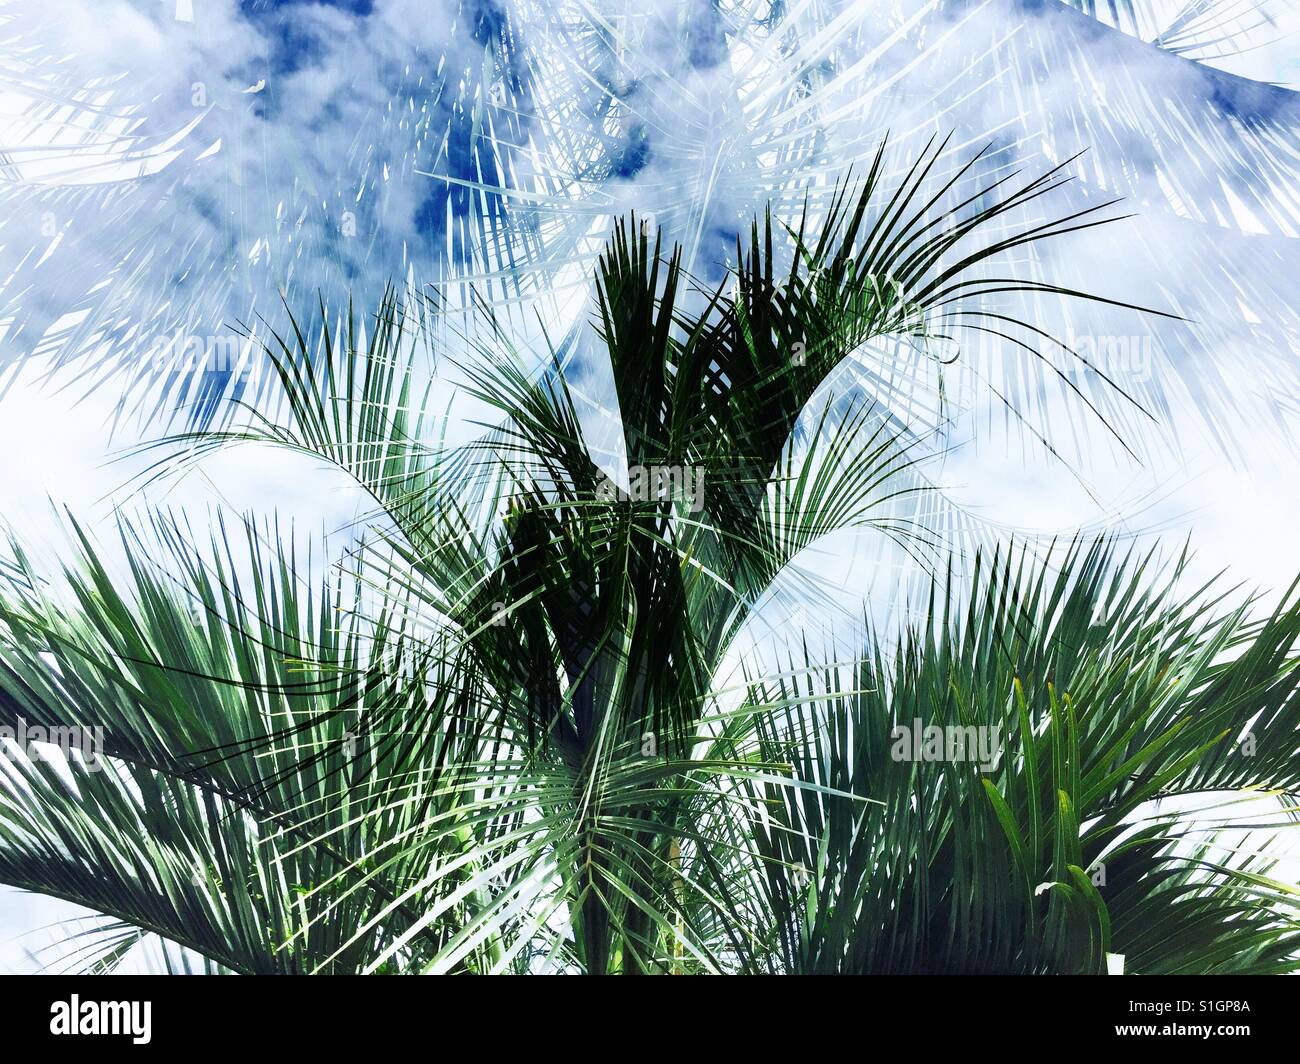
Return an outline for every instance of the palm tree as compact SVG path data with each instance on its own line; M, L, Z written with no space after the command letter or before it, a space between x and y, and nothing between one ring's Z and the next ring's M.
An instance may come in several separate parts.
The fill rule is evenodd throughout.
M1051 336L1007 307L1018 297L1093 298L1039 279L1004 277L1006 253L1101 223L1104 205L1041 224L1016 223L1017 210L1060 187L1061 169L1027 181L979 178L978 156L944 171L936 145L891 184L882 146L857 190L845 184L799 227L755 221L726 279L698 281L635 214L620 225L597 263L593 326L566 334L533 371L484 303L485 329L446 354L437 301L390 289L372 317L326 310L263 332L277 404L231 403L223 420L154 440L145 480L179 474L221 448L258 443L308 455L350 475L374 504L364 531L326 574L270 519L214 528L205 551L182 520L163 512L123 531L124 573L74 524L78 555L54 578L15 545L0 597L0 713L8 724L103 729L103 760L7 757L0 797L0 881L76 902L104 916L68 943L76 963L102 972L150 934L189 949L213 969L237 972L1101 972L1114 953L1139 972L1279 972L1297 967L1296 889L1271 877L1267 845L1214 834L1266 822L1204 812L1261 792L1290 796L1298 787L1300 605L1291 594L1265 619L1213 589L1184 592L1183 566L1080 541L1041 557L1016 546L980 551L969 575L927 507L905 410L880 409L847 384L842 368L873 337L904 337L931 357L947 357L962 328L1051 344ZM920 618L894 634L847 617L747 644L804 547L849 527L893 537L933 572ZM491 417L477 440L452 445L434 413L434 360L451 358ZM612 384L613 462L594 436L599 411L577 393L600 355ZM929 754L930 728L968 744Z

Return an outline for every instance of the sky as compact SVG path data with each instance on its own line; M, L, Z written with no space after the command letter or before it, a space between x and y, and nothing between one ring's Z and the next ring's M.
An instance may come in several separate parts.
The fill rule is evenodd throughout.
M1189 543L1196 555L1189 579L1222 571L1272 602L1300 571L1300 497L1294 489L1300 291L1300 97L1300 15L1278 4L1279 24L1240 42L1249 51L1196 64L1051 2L901 0L792 5L798 36L765 37L755 3L724 4L725 21L703 0L656 0L635 24L618 21L624 4L588 5L621 41L621 66L584 72L576 4L393 1L277 5L206 0L16 0L0 16L0 514L17 538L52 563L64 542L61 507L108 539L117 514L160 503L201 516L273 507L306 536L341 536L361 506L340 475L254 448L227 451L146 499L124 488L140 464L122 453L173 418L203 422L241 387L233 377L169 375L150 355L174 337L230 337L237 322L263 336L283 306L307 307L319 292L371 304L386 283L419 284L471 271L489 297L510 299L505 325L518 350L532 353L586 319L590 262L614 218L630 208L654 216L702 278L720 278L736 233L769 202L787 213L865 161L888 132L900 165L932 135L948 136L961 159L987 147L986 173L1040 172L1084 151L1046 215L1124 198L1110 213L1134 216L1047 246L1015 266L1117 300L1172 312L1184 322L1044 297L1028 308L1061 335L1126 339L1104 365L1138 405L1061 356L1056 377L1030 354L968 334L943 382L949 408L918 413L909 426L930 454L921 472L977 538L1107 531L1173 552ZM847 610L864 601L883 625L906 613L907 559L884 538L865 533L816 545L800 564L834 584ZM0 893L0 969L31 970L24 933L67 915L66 904ZM488 223L502 211L531 212L528 240L507 247L462 222L475 196ZM869 390L897 352L883 345L851 354L840 383ZM481 412L447 376L449 419L462 434ZM490 70L484 44L506 17L513 42ZM792 104L769 89L797 76L807 80L809 103ZM609 384L593 371L580 379L596 410L610 402ZM1060 382L1067 377L1098 404L1092 416ZM918 370L926 387L939 384L933 359Z

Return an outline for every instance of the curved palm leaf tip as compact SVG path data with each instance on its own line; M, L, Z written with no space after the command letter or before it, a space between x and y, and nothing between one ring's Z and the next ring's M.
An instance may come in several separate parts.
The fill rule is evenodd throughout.
M837 528L872 525L934 554L941 547L920 530L877 521L880 502L912 487L905 429L865 431L861 408L836 406L834 367L866 339L900 331L926 342L942 325L986 312L992 296L1052 287L978 271L1008 249L1095 223L1092 213L1017 231L1011 211L1056 187L1058 174L958 194L956 179L927 186L937 153L927 151L897 187L886 186L882 148L856 197L843 187L814 231L755 224L729 284L701 289L635 219L619 226L597 269L596 345L607 354L629 475L625 485L596 464L559 356L535 379L499 344L465 367L471 390L504 418L479 442L453 449L430 439L417 353L424 315L388 296L373 322L291 329L268 350L283 404L157 442L160 476L221 447L258 440L316 455L352 475L376 503L371 528L324 581L274 527L217 528L207 558L196 557L188 528L161 515L147 531L123 530L131 571L116 581L84 535L58 586L45 582L17 547L0 599L0 711L8 723L105 728L102 765L69 755L70 773L18 754L5 759L0 878L77 902L114 921L79 949L88 967L110 969L122 956L122 926L162 936L233 972L520 971L652 972L953 971L1099 972L1116 952L1137 972L1285 971L1296 966L1295 890L1271 877L1265 849L1222 849L1167 801L1216 791L1296 790L1298 605L1292 595L1264 622L1203 592L1183 601L1149 558L1114 559L1106 544L1072 546L1051 568L1008 551L978 563L968 586L936 578L929 618L888 653L874 640L849 664L820 661L796 632L779 671L745 657L739 684L720 679L764 593L804 545ZM828 394L817 440L794 460L796 426L818 394Z

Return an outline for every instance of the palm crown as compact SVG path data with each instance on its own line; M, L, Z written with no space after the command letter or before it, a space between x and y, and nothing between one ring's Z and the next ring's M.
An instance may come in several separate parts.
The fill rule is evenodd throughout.
M1044 557L1013 546L981 550L971 572L956 576L942 531L899 500L923 494L904 414L866 402L836 374L847 357L873 338L904 335L938 359L961 328L1052 339L1007 306L1019 296L1092 297L1039 279L1003 276L1006 252L1100 223L1105 207L1017 228L1016 209L1054 190L1065 176L978 181L977 157L932 180L939 148L923 152L899 184L885 181L882 147L860 186L844 185L806 228L757 220L721 284L698 283L635 214L619 226L597 263L594 320L553 346L533 373L492 320L458 356L470 392L496 414L482 437L457 446L439 439L429 361L439 359L438 303L393 289L374 312L288 316L266 345L277 403L231 404L224 420L152 442L149 477L173 475L220 447L267 442L322 459L351 475L375 503L366 531L324 577L271 522L217 528L202 552L184 523L159 512L147 527L123 527L128 570L119 575L78 529L78 559L54 579L16 547L0 599L0 710L7 722L104 728L103 762L6 759L0 831L0 880L81 903L106 917L72 945L78 964L106 971L146 934L188 947L214 969L239 972L576 971L601 972L1103 971L1109 953L1141 972L1280 972L1296 966L1295 889L1270 877L1266 847L1222 848L1180 799L1298 787L1296 655L1300 607L1290 596L1266 619L1210 590L1180 592L1182 570L1099 543L1073 543ZM799 630L754 653L740 643L802 549L835 530L866 526L897 539L928 568L926 607L899 633L851 622L817 640ZM572 379L598 355L608 361L618 438L604 466ZM982 759L928 755L910 728L988 740Z

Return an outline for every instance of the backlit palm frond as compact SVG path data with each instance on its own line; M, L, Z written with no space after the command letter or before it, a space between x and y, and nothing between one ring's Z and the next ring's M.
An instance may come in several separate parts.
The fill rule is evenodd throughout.
M738 750L753 743L762 758L791 761L797 778L836 793L753 784L739 787L754 816L714 822L727 828L731 859L699 852L691 863L715 895L730 899L732 926L771 929L755 940L734 936L739 961L746 969L806 972L1104 972L1104 953L1122 953L1135 974L1269 972L1290 968L1300 930L1293 888L1268 876L1266 851L1225 849L1212 832L1223 826L1268 825L1268 809L1215 823L1213 791L1232 791L1240 799L1297 788L1297 643L1300 615L1292 598L1263 623L1211 592L1182 601L1174 590L1179 570L1154 571L1149 557L1117 558L1105 544L1072 546L1055 571L1010 552L985 558L970 589L938 584L929 618L893 652L872 649L854 669L796 670L782 680L753 679L745 704L777 708L734 736ZM957 759L950 755L953 728L962 730Z
M80 561L64 571L65 588L8 585L0 622L5 724L102 730L102 772L70 760L68 773L21 756L9 760L7 881L49 892L128 920L239 971L358 970L460 880L456 872L429 885L393 845L435 813L455 827L439 837L449 852L465 849L474 831L455 822L457 806L473 804L456 767L490 757L491 715L479 713L480 686L427 630L414 629L398 595L361 615L354 581L313 587L309 569L281 544L269 550L250 526L243 553L217 535L206 563L196 556L183 526L162 522L157 530L172 577L150 564L138 537L125 538L131 574L125 583L82 538ZM432 955L457 921L456 909L402 943L404 958Z

